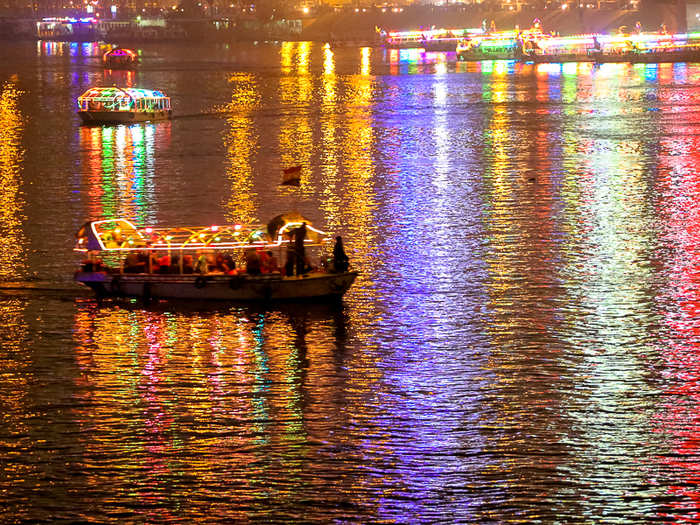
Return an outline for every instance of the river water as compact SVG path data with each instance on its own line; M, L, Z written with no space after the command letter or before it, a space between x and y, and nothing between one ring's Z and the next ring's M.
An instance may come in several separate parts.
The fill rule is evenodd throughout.
M292 43L231 46L149 45L139 48L143 60L137 72L104 71L99 44L4 42L0 66L0 279L10 288L0 298L0 522L197 523L236 522L371 523L679 523L700 520L700 238L700 65L454 63L453 56ZM286 210L298 210L323 229L343 235L353 264L362 273L341 304L240 305L96 300L70 282L79 259L72 250L75 232L86 219L124 216L143 226L262 221ZM162 89L173 99L173 121L114 127L80 127L74 99L92 85L113 85ZM279 186L282 168L303 165L300 189Z

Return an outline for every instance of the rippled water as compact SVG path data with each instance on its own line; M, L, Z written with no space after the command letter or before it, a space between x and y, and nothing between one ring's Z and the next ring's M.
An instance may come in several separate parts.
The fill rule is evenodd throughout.
M214 522L587 523L693 522L700 519L700 318L700 173L697 166L700 129L700 65L455 63L453 56L352 48L330 49L311 43L225 47L146 46L137 73L103 71L98 44L4 43L0 82L0 278L15 289L0 294L0 522L210 523ZM78 259L71 250L75 231L88 218L126 216L141 225L216 224L238 220L264 220L289 209L300 210L322 228L342 234L360 277L341 304L234 305L96 300L70 283ZM175 117L171 122L110 127L80 127L73 100L90 86L114 84L162 89L173 98ZM304 165L300 190L278 186L283 167Z

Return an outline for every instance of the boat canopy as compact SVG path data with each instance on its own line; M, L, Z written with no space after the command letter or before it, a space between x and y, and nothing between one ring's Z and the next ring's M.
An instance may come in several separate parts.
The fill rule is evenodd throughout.
M246 225L240 224L184 227L162 228L149 227L139 228L126 219L112 219L91 221L82 226L76 235L77 239L75 251L113 251L150 250L201 250L205 249L234 250L263 247L267 248L278 247L291 241L290 233L305 222L307 230L305 246L323 245L331 240L326 233L313 227L309 221L296 214L288 214L276 217L267 225Z
M148 110L153 109L170 109L170 98L161 91L138 88L122 88L113 86L111 87L92 87L85 92L77 99L78 107L82 110L103 109L115 111L124 110L129 110L135 107L138 109Z
M137 53L130 49L116 47L108 51L103 55L103 59L106 60L113 58L119 59L134 60L137 58Z

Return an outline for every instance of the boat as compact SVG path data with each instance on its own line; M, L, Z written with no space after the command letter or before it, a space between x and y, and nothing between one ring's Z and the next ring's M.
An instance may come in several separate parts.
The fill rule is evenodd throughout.
M194 227L154 228L139 228L125 218L88 221L77 233L75 250L86 256L74 277L77 282L90 288L99 296L240 301L256 301L340 298L351 286L359 273L348 268L347 260L323 257L332 239L298 214L283 214L274 218L266 225L249 225L237 224ZM320 264L312 269L304 259L302 272L296 273L289 257L296 254L294 234L304 224L304 253L318 252ZM287 253L288 259L286 267L281 269L274 263Z
M382 35L385 47L392 49L422 49L428 52L455 52L459 44L462 40L471 36L481 34L481 30L472 28L465 28L461 29L438 29L406 31L391 31L387 33L382 32Z
M106 68L115 69L130 69L135 67L138 63L138 56L136 52L130 49L116 47L103 54L103 61Z
M528 47L524 47L522 60L537 63L570 62L621 63L699 62L700 60L700 37L697 33L685 34L651 33L631 33L622 31L612 35L594 34L563 37L551 37L535 41Z
M114 86L110 87L92 87L77 98L78 113L84 124L118 124L170 119L172 114L170 100L163 92L154 90L135 88L122 88Z
M462 39L456 49L457 59L461 61L504 60L513 60L520 57L520 49L518 40L513 31L513 35L509 34L487 35L483 37L474 37Z

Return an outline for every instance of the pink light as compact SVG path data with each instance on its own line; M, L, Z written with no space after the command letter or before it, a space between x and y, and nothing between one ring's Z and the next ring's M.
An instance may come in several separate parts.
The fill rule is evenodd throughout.
M211 231L214 231L215 232L219 230L219 227L214 225L215 226L211 226Z
M151 227L147 227L145 230L146 233L150 233L149 234L153 232L153 229Z
M243 225L237 224L235 226L234 224L234 229L237 231L241 230L242 226Z

